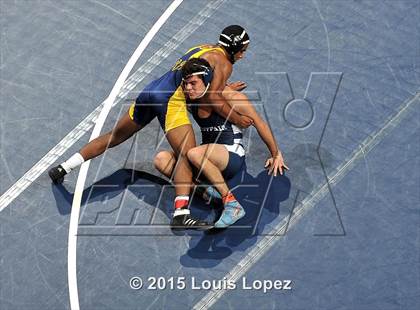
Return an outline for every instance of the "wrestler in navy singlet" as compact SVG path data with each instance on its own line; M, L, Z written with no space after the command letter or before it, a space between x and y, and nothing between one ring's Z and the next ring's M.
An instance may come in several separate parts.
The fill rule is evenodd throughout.
M210 144L212 143L221 144L225 146L229 153L229 160L226 168L222 173L225 178L228 179L232 178L241 168L244 162L245 151L242 142L243 133L241 129L224 118L215 112L211 112L209 116L205 118L201 118L198 114L199 104L189 104L189 109L194 119L200 127L202 136L202 144Z

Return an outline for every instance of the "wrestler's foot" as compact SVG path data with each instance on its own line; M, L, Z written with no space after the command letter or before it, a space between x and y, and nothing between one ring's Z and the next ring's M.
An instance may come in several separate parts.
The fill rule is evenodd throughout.
M245 216L245 211L242 206L241 206L237 200L233 200L233 201L228 202L224 205L224 209L222 214L218 221L214 224L215 229L216 228L225 228L231 225L232 225L240 219Z
M54 184L60 184L64 181L64 177L67 173L64 168L60 165L55 167L54 167L49 170L48 174Z
M171 229L176 230L192 229L197 230L208 230L214 227L213 226L213 225L201 220L192 218L190 214L185 214L181 215L178 215L173 217L171 223L170 222Z

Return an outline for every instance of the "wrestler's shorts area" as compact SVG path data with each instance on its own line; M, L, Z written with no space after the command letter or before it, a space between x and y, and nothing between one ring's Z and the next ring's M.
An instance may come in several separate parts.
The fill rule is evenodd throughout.
M189 118L185 100L170 98L169 102L165 103L150 103L151 101L147 92L141 92L134 103L130 106L129 113L130 118L138 124L143 127L150 123L155 117L157 117L161 127L165 132L183 125L191 124Z
M222 174L225 180L228 180L235 176L242 168L243 165L245 161L245 156L241 154L242 156L239 155L238 152L229 151L229 158L228 163L226 167L222 172Z

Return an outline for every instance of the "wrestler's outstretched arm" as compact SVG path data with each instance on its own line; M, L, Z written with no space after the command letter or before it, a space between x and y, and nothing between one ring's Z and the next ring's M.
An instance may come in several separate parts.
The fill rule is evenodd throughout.
M266 161L265 166L268 170L269 174L273 173L276 177L278 172L283 175L283 169L289 170L289 168L285 165L283 157L272 132L269 126L260 116L255 109L252 103L250 102L245 94L235 91L231 91L229 96L228 91L225 91L225 97L228 98L228 102L232 107L236 111L241 114L250 117L253 121L253 125L256 129L261 138L267 146L272 156Z

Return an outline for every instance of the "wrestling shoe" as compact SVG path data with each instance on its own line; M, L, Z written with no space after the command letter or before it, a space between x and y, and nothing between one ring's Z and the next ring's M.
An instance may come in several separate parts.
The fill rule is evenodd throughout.
M48 174L54 184L60 184L64 181L64 177L67 173L64 168L60 165L59 166L53 167L53 168L49 170Z
M234 200L225 204L223 212L221 216L217 222L214 225L215 228L225 228L233 224L243 217L245 216L245 211L238 201Z
M172 230L178 230L191 229L200 230L208 230L214 227L210 224L204 221L192 218L190 214L184 214L182 215L178 215L173 217L170 224Z

